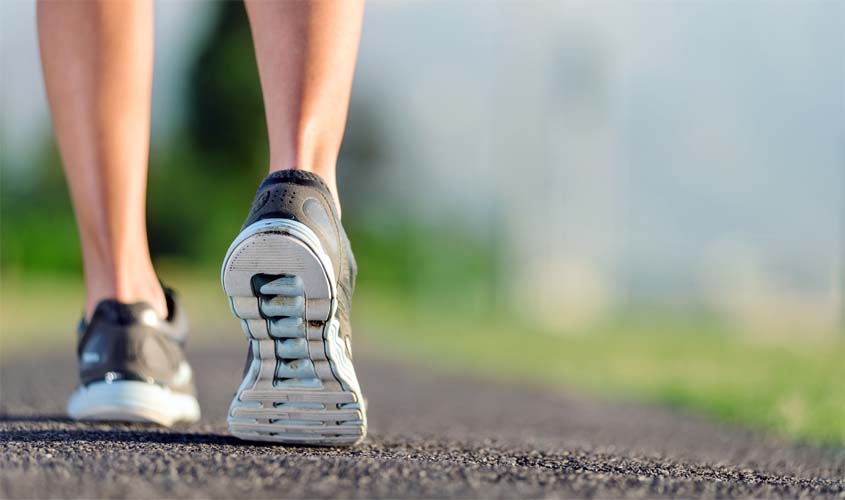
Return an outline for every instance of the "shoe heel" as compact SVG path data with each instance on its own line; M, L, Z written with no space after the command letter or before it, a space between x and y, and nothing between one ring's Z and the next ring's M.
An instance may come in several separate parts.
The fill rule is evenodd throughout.
M331 264L319 246L319 242L307 227L293 220L263 220L244 230L227 253L222 272L222 283L233 313L239 319L250 344L253 360L230 406L228 420L229 431L240 439L314 445L350 445L362 440L366 431L366 422L360 390L347 356L338 353L337 322L334 318L335 287L330 269Z

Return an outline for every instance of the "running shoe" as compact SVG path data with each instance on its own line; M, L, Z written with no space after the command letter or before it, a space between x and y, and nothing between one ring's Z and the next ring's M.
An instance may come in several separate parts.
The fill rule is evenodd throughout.
M200 418L200 409L196 398L192 370L185 358L183 349L187 333L187 321L171 290L165 289L168 317L162 319L149 304L142 302L126 304L113 300L103 300L97 305L90 321L81 320L78 329L78 357L81 383L71 396L67 408L70 417L77 420L149 422L169 426L176 422L194 422Z
M272 173L260 185L247 220L225 256L221 274L223 288L249 342L244 378L233 399L228 414L228 428L234 436L248 440L314 445L350 445L361 441L366 433L365 405L352 363L349 316L356 271L356 264L329 189L319 176L305 171L286 170Z

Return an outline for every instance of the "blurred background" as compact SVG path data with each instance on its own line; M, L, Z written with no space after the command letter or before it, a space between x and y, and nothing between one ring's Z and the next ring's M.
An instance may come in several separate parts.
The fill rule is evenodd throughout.
M397 2L372 0L368 5L346 136L339 167L344 217L360 266L355 333L367 355L398 356L450 370L551 385L610 397L654 401L814 442L845 443L845 63L845 2ZM247 20L241 3L157 0L153 130L148 214L152 251L163 279L183 291L194 320L194 342L242 340L217 282L221 258L243 220L268 158L263 106ZM4 355L44 345L69 349L82 303L80 253L72 212L50 126L39 63L33 1L10 0L2 7L2 196L0 209L1 337ZM50 300L50 314L34 306Z

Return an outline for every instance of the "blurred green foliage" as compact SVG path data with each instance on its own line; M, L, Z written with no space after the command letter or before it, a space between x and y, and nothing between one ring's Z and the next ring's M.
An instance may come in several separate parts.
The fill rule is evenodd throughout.
M10 168L3 168L0 197L0 267L5 271L34 271L41 270L52 273L78 273L81 267L80 252L75 223L57 152L52 141L46 141L36 165L31 166L25 180L10 176Z

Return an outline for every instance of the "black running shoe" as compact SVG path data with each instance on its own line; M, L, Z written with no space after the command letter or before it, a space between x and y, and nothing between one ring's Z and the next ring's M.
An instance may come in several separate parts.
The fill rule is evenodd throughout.
M79 326L78 354L81 384L70 397L67 410L70 417L79 420L151 422L167 426L179 421L192 422L199 420L200 410L196 399L192 371L184 356L183 347L187 332L187 322L183 312L177 305L171 290L165 289L169 317L161 318L148 303L123 304L114 300L103 300L97 306L90 322L81 321Z
M349 314L356 271L356 264L329 189L319 176L304 171L286 170L271 174L260 185L247 220L226 254L222 269L222 283L233 312L240 320L250 344L244 378L230 406L228 424L230 432L241 439L317 445L350 445L362 440L366 432L365 406L351 359Z

